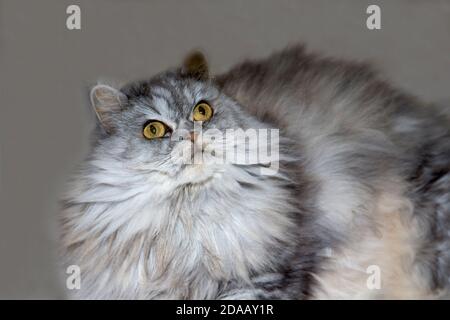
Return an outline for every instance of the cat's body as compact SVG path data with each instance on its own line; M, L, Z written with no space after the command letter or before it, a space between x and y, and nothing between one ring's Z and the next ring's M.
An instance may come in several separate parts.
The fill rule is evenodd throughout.
M214 79L193 77L178 71L163 74L149 81L126 87L117 93L120 108L103 120L110 133L97 132L97 142L66 197L62 221L62 241L66 265L75 264L81 267L81 288L74 297L140 299L163 298L199 299L212 298L404 298L439 297L448 293L450 281L450 122L430 107L421 106L417 101L391 88L365 66L320 58L305 53L302 48L296 47L257 62L247 62ZM183 125L190 131L189 110L200 100L210 101L215 115L205 126L222 130L229 128L280 128L280 168L274 175L260 175L263 164L241 165L230 164L178 166L167 161L169 152L177 146L169 141L147 141L139 134L144 120L154 118L149 112L165 118L175 132ZM381 286L378 290L367 284L374 266L381 272ZM105 101L110 105L112 96L108 93ZM146 148L156 149L146 154Z

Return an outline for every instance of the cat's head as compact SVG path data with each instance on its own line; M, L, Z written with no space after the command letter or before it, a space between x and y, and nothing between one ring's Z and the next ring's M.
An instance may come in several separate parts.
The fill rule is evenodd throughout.
M91 102L98 117L100 128L97 135L96 152L101 158L115 161L135 172L150 173L176 180L178 184L202 183L242 163L232 163L239 157L249 158L248 153L257 152L249 143L244 149L237 146L244 144L249 131L265 130L265 125L246 113L236 101L222 92L208 74L208 68L203 55L196 53L188 57L181 68L171 70L156 76L147 81L136 82L119 89L100 84L91 89ZM259 159L252 158L250 165L258 163ZM248 155L239 154L244 152Z

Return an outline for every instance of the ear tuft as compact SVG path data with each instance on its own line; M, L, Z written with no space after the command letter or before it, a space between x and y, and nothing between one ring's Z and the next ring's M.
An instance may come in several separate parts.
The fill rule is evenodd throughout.
M107 133L111 133L114 129L114 125L113 121L114 115L120 112L126 103L127 99L125 95L122 92L107 85L100 84L95 86L91 89L90 96L90 100L96 114L100 122L100 123Z
M200 51L195 51L188 55L185 59L183 63L182 73L187 76L192 77L199 80L206 80L209 76L208 64L204 55Z

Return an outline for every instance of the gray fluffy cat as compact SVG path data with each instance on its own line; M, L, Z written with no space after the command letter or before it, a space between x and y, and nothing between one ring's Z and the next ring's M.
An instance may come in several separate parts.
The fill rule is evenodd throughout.
M81 289L72 291L75 298L152 299L283 299L376 298L437 298L447 296L450 288L450 121L435 106L428 106L393 88L365 65L325 58L306 53L302 47L293 47L262 60L244 62L223 75L210 78L204 58L198 54L190 56L182 67L157 75L149 80L131 84L119 90L105 85L96 85L91 92L91 100L99 120L91 153L72 182L69 193L65 196L61 224L61 240L65 265L79 265L81 272ZM174 156L200 142L193 127L195 122L200 122L203 130L274 128L280 130L278 169L272 174L261 173L269 164L257 162L249 164L225 163L185 164ZM201 143L201 150L219 151L222 141Z

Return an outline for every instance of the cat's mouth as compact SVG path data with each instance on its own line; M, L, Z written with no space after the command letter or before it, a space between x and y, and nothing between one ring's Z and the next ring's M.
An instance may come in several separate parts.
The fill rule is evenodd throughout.
M206 184L210 182L220 174L220 172L217 167L218 166L213 166L201 163L202 164L187 164L183 165L181 169L176 176L177 182L181 184Z
M189 184L206 184L210 182L221 175L221 173L225 170L223 161L221 161L219 149L213 144L204 142L200 143L196 141L193 143L184 140L173 153L171 159L174 163L173 169L175 169L171 175L178 185Z

